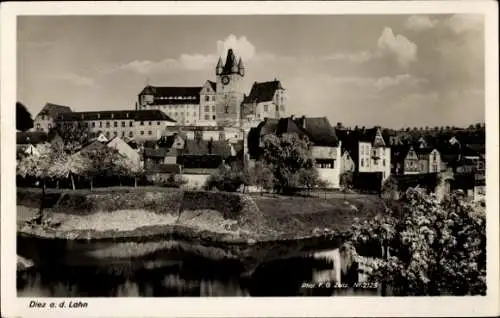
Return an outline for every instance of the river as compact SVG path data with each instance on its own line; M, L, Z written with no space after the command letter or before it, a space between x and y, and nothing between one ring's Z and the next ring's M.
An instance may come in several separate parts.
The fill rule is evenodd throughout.
M145 257L138 259L100 260L91 263L81 261L79 252L64 255L56 248L34 244L32 240L18 238L18 254L28 257L36 255L35 266L17 275L18 297L191 297L210 296L214 297L251 296L255 297L292 296L355 296L379 295L379 290L372 288L355 288L355 276L343 275L343 285L336 285L331 279L333 275L333 264L327 260L310 257L288 257L284 259L277 258L253 265L251 271L245 271L241 262L231 261L216 261L174 250L161 252L153 257Z

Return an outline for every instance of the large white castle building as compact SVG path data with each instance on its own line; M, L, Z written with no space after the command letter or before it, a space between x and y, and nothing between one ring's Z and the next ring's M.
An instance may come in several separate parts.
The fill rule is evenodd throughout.
M241 58L237 59L232 49L229 48L225 62L220 57L215 68L216 81L206 80L203 86L191 87L169 87L148 85L139 93L136 105L136 110L160 110L176 121L179 126L210 126L242 128L255 126L265 118L280 118L285 116L286 92L278 79L266 82L254 82L248 95L244 92L243 81L245 74L245 67Z

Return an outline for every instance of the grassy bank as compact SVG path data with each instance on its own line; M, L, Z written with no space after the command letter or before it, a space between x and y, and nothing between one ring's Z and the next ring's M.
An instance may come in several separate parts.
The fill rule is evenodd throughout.
M365 195L350 195L345 197L334 194L322 197L294 197L263 195L246 195L218 192L192 191L154 187L128 188L127 187L101 189L91 192L87 190L67 191L49 190L43 203L47 215L56 226L50 230L30 227L23 224L25 220L39 208L42 196L39 189L18 189L17 201L19 228L21 232L49 238L72 239L109 239L120 240L157 237L202 240L209 242L229 242L238 243L294 239L321 235L326 228L337 233L347 232L355 218L370 218L383 211L383 205L377 197Z

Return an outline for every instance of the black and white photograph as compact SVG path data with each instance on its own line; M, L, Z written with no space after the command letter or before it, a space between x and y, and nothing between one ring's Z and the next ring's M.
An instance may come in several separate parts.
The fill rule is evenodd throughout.
M322 298L387 299L406 297L473 296L482 300L498 294L498 282L488 283L498 275L498 247L498 223L490 227L498 218L498 100L493 100L493 111L486 106L499 93L488 77L487 51L496 39L486 36L487 16L484 9L437 12L338 13L318 6L315 13L218 13L214 6L210 14L186 11L174 15L158 3L143 15L126 11L122 14L20 14L15 16L13 97L2 101L2 233L7 221L11 230L15 285L12 298L23 299L24 310L35 315L36 309L81 311L92 307L92 299L214 298L224 301L241 298L308 299ZM12 205L6 212L5 190ZM11 108L8 119L4 108ZM487 229L497 237L490 239Z

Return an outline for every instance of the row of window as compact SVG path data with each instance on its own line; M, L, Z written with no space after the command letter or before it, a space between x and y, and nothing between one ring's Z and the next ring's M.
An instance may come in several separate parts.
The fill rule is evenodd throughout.
M369 164L369 162L370 164L369 159L367 159L361 158L360 165L361 167L365 167L365 163L366 164L366 168L367 167L371 166ZM384 158L382 161L382 166L385 167L386 165L386 161Z
M99 122L90 122L92 123L85 122L83 125L84 128L97 128L95 127L103 128L103 122L101 121ZM74 123L63 123L63 128L67 128L74 127ZM111 128L111 122L106 122L105 125L106 128ZM119 126L119 122L115 121L113 123L113 127L116 127L115 128ZM151 126L154 125L154 122L148 120L147 125ZM126 123L127 122L123 121L121 123L121 127L126 127ZM81 128L82 127L82 123L78 122L76 127ZM138 123L142 126L144 126L146 122L142 121ZM161 121L157 121L156 124L157 126L161 126ZM129 123L129 127L133 127L133 123L131 120ZM50 130L51 126L49 123L49 128ZM39 126L39 124L36 125Z
M195 100L198 98L195 96L156 96L158 97L154 97L158 100Z
M111 134L116 137L117 135L118 137L118 133L117 131L113 131L112 133L109 131L107 131L104 133L107 138L108 138L112 135ZM134 137L134 133L131 131L129 131L128 136L129 137L131 138ZM122 131L121 133L121 137L125 137L126 134L125 131ZM148 134L149 136L153 135L153 133L152 131L147 131L147 136ZM144 131L140 131L140 135L143 136L146 134L146 132Z
M275 105L275 111L284 111L284 105L278 106L280 105ZM269 110L269 106L270 105L266 104L264 106L264 112L268 112Z
M211 101L209 100L215 101L215 95L211 96L207 96L209 95L205 96L205 101Z
M206 112L210 112L210 107L211 106L207 105L205 106L204 107L204 111ZM213 104L211 108L213 113L214 112L216 111L216 106L214 105Z

